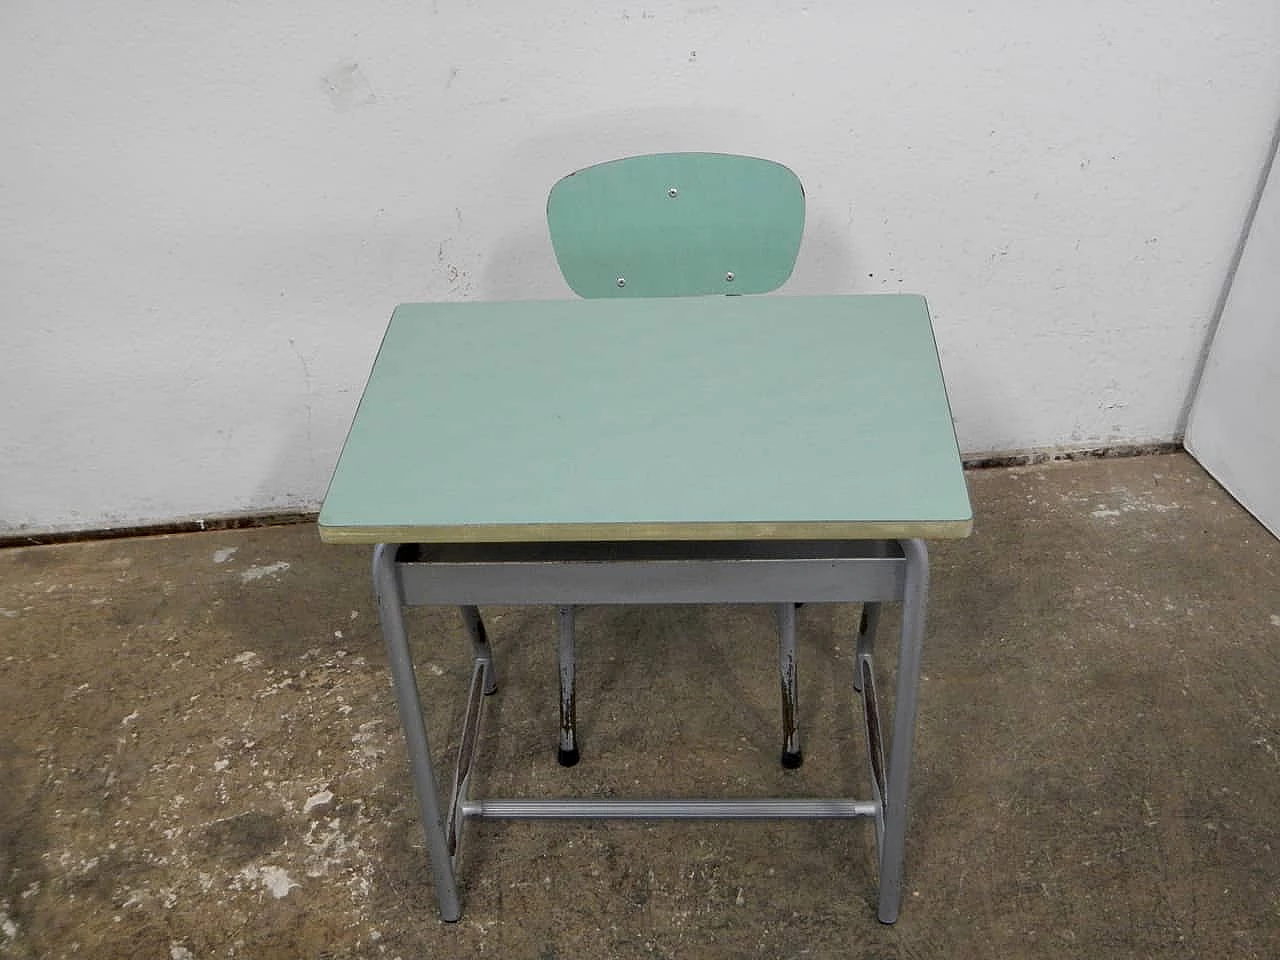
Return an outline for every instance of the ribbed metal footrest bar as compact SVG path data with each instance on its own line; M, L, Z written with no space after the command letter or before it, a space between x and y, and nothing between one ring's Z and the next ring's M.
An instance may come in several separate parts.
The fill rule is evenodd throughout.
M460 806L462 816L491 819L841 819L877 816L877 807L874 802L841 799L665 800L497 800L465 800Z

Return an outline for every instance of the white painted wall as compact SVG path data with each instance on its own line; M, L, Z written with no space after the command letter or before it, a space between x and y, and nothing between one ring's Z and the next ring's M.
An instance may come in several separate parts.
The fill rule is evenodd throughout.
M446 0L278 3L9 0L0 18L0 531L96 527L318 504L391 307L402 300L565 296L542 224L545 191L561 173L630 152L701 149L761 154L792 164L808 186L810 224L791 292L911 291L929 295L963 445L970 452L1171 438L1280 100L1280 6L1275 0L1050 2L1046 0L765 2Z
M1280 282L1280 154L1273 154L1268 165L1268 174L1225 299L1186 427L1186 447L1202 465L1273 534L1280 538L1280 446ZM1280 124L1273 136L1273 148L1280 143Z

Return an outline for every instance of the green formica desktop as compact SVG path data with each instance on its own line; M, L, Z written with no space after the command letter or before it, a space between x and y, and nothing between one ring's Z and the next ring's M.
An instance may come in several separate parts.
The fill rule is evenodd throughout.
M879 917L893 923L899 911L908 780L928 579L926 539L964 537L971 531L971 510L926 301L913 295L777 296L410 304L395 308L318 519L322 539L337 544L375 544L374 579L442 916L455 921L462 911L454 863L461 826L469 818L869 817L875 820L880 873ZM872 799L660 800L481 800L469 794L483 695L495 689L493 657L476 610L479 604L545 604L561 611L562 678L571 667L572 607L583 603L766 603L778 609L784 694L784 757L797 761L794 639L797 603L862 602L863 610L852 679L864 703ZM460 605L474 644L475 665L453 792L442 808L401 612L412 604ZM872 647L881 602L904 604L893 725L887 763L875 699ZM562 741L577 754L570 713L562 712Z

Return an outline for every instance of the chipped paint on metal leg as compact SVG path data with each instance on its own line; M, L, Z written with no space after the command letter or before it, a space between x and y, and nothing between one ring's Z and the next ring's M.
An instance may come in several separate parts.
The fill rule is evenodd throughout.
M560 735L557 759L561 766L569 767L578 763L580 758L576 734L576 677L575 628L574 607L563 606L558 609L559 633L559 683L560 705Z
M779 629L779 660L783 734L783 745L780 764L786 769L796 769L802 765L803 758L798 727L798 695L796 649L796 607L794 603L784 603L777 606Z

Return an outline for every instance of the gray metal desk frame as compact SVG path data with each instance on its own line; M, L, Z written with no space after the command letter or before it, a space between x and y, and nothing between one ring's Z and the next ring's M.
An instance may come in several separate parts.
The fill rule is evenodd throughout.
M455 864L461 828L467 819L671 819L875 818L879 868L879 920L895 923L900 907L908 789L928 585L928 553L921 539L897 541L683 542L414 545L379 544L374 550L373 579L441 914L447 922L461 918L461 902ZM482 630L472 632L474 665L459 752L447 812L442 808L402 612L406 605L566 605L585 604L775 603L780 621L784 663L790 649L794 674L795 603L862 602L864 606L854 662L853 688L862 694L872 799L648 800L514 800L473 798L469 791L484 697L497 684L492 652ZM903 603L892 739L886 768L871 652L882 602Z
M320 514L320 534L328 542L375 544L374 581L442 916L456 921L461 909L454 860L460 828L472 817L874 818L880 877L879 918L892 923L899 913L907 796L928 578L925 538L963 538L971 528L971 514L927 305L920 296L744 297L400 305L394 313ZM871 799L557 801L477 799L469 793L482 703L496 684L492 654L476 609L481 604L539 604L559 607L562 756L575 748L572 725L573 613L575 604L773 603L778 613L785 757L798 758L795 640L797 603L863 602L852 687L862 693L871 775ZM460 605L476 660L453 787L443 811L405 635L404 605ZM882 602L904 604L892 738L885 760L870 657Z

